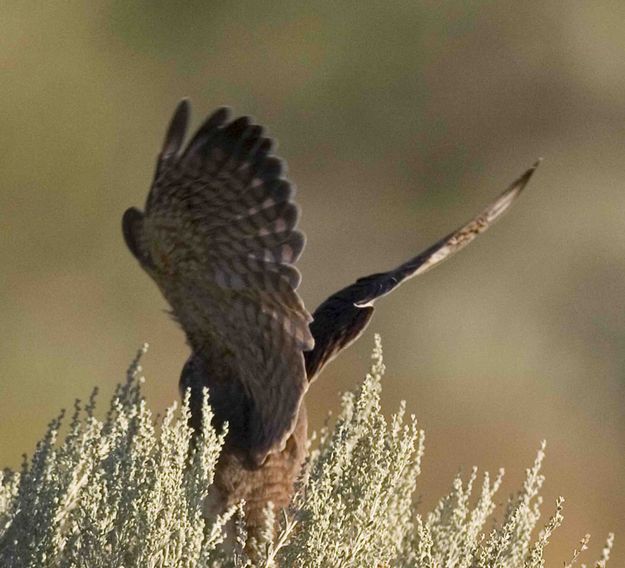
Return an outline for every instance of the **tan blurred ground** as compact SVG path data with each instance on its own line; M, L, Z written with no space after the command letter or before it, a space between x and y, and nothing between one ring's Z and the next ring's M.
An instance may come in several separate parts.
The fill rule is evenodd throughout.
M161 409L177 396L178 373L187 352L181 332L163 315L164 301L124 248L119 227L122 210L143 202L166 121L181 95L192 97L196 122L216 105L227 104L271 127L296 184L309 244L300 265L305 278L300 292L311 309L331 292L356 277L400 262L472 215L539 156L546 158L525 196L503 222L457 258L380 302L375 320L362 340L329 368L310 393L309 404L317 427L329 408L337 409L339 392L354 385L366 370L374 330L383 334L387 367L385 400L390 410L404 397L427 431L427 450L420 490L426 507L444 492L458 469L506 467L509 477L501 498L516 487L543 437L548 440L545 513L559 493L566 497L565 520L547 556L558 567L585 532L592 532L592 560L610 529L617 533L613 567L625 565L625 310L625 5L621 2L415 2L272 3L172 2L157 9L150 2L4 3L0 9L0 235L0 364L0 465L17 466L22 452L30 452L50 417L98 384L108 396L138 345L146 339L153 346L145 362L150 400Z

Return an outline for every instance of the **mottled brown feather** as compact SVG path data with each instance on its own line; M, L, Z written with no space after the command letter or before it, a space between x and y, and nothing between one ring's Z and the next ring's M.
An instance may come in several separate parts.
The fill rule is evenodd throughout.
M123 217L124 236L130 250L159 287L184 331L195 355L219 364L209 369L212 381L224 378L240 382L241 391L250 399L249 433L247 441L241 441L256 462L261 463L270 452L281 449L293 429L307 384L302 353L314 345L308 325L311 319L296 291L301 276L294 266L304 246L304 236L295 229L299 211L290 199L292 194L289 181L281 177L283 169L280 161L268 154L271 144L248 116L228 122L228 110L220 108L206 120L184 150L182 149L189 112L189 102L183 101L174 114L159 157L156 176L148 196L145 212L130 208Z
M407 280L425 272L441 263L466 246L503 216L521 193L539 164L539 160L512 184L479 214L461 227L444 237L415 257L389 271L360 278L355 282L332 295L317 308L313 314L313 321L310 326L315 342L315 348L305 354L307 374L309 380L313 380L328 361L358 338L367 326L373 314L373 302L386 295Z

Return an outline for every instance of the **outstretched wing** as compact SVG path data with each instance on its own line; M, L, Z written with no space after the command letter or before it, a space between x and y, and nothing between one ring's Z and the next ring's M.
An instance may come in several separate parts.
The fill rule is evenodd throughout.
M299 211L291 199L292 187L282 175L282 162L270 154L272 143L247 116L228 122L229 110L222 107L208 117L186 147L182 150L189 114L189 103L184 99L179 105L170 124L157 164L156 173L143 213L133 207L123 216L123 232L128 247L162 291L195 354L203 358L213 375L210 380L238 380L250 404L250 452L260 463L268 453L281 447L292 430L307 383L302 353L314 344L308 325L311 319L296 291L301 277L294 265L304 247L304 235L295 229Z
M510 186L492 203L481 213L466 224L443 238L418 255L392 270L361 278L351 285L330 296L313 314L313 321L310 326L315 342L315 348L305 354L307 375L310 381L318 374L322 367L340 351L354 341L364 330L373 314L373 302L388 293L407 280L425 272L436 266L469 244L481 233L485 231L509 209L524 188L539 164L539 160Z

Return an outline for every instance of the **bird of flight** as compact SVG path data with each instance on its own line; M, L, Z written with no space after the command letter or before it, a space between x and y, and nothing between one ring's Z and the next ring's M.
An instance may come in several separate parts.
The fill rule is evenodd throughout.
M228 436L217 468L211 500L216 512L245 498L248 529L264 523L263 509L270 500L277 508L288 506L306 454L307 421L303 395L325 364L360 336L373 314L374 302L410 278L426 272L466 246L506 212L524 188L539 163L534 164L479 215L410 260L391 270L364 277L331 295L310 315L296 292L301 277L294 265L304 248L304 235L297 230L298 210L292 199L291 185L283 175L282 161L271 154L272 142L248 116L230 120L228 108L219 108L206 119L191 139L184 145L190 110L187 100L180 101L167 131L143 212L131 207L123 216L123 233L128 248L159 287L186 336L191 353L181 372L180 388L191 390L192 422L199 425L203 388L207 386L217 428L228 422Z

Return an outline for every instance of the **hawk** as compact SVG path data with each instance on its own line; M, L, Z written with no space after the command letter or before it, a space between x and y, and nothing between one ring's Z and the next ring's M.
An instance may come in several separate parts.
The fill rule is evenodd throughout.
M269 500L279 509L289 503L306 454L307 420L303 399L308 387L326 364L361 335L374 313L374 302L410 278L426 272L469 244L507 211L528 182L539 162L532 166L479 215L397 268L365 277L331 295L310 315L297 292L301 274L294 266L306 242L303 234L297 230L298 208L293 201L291 185L283 173L283 162L272 154L272 140L265 136L262 128L246 116L231 121L229 108L219 108L206 119L191 139L184 145L190 110L188 101L180 101L168 128L143 212L132 207L123 214L123 234L128 248L163 293L192 350L182 370L179 387L191 390L192 423L199 425L203 387L208 387L216 429L228 422L228 433L215 476L211 505L216 511L245 498L248 529L263 524L263 511Z

